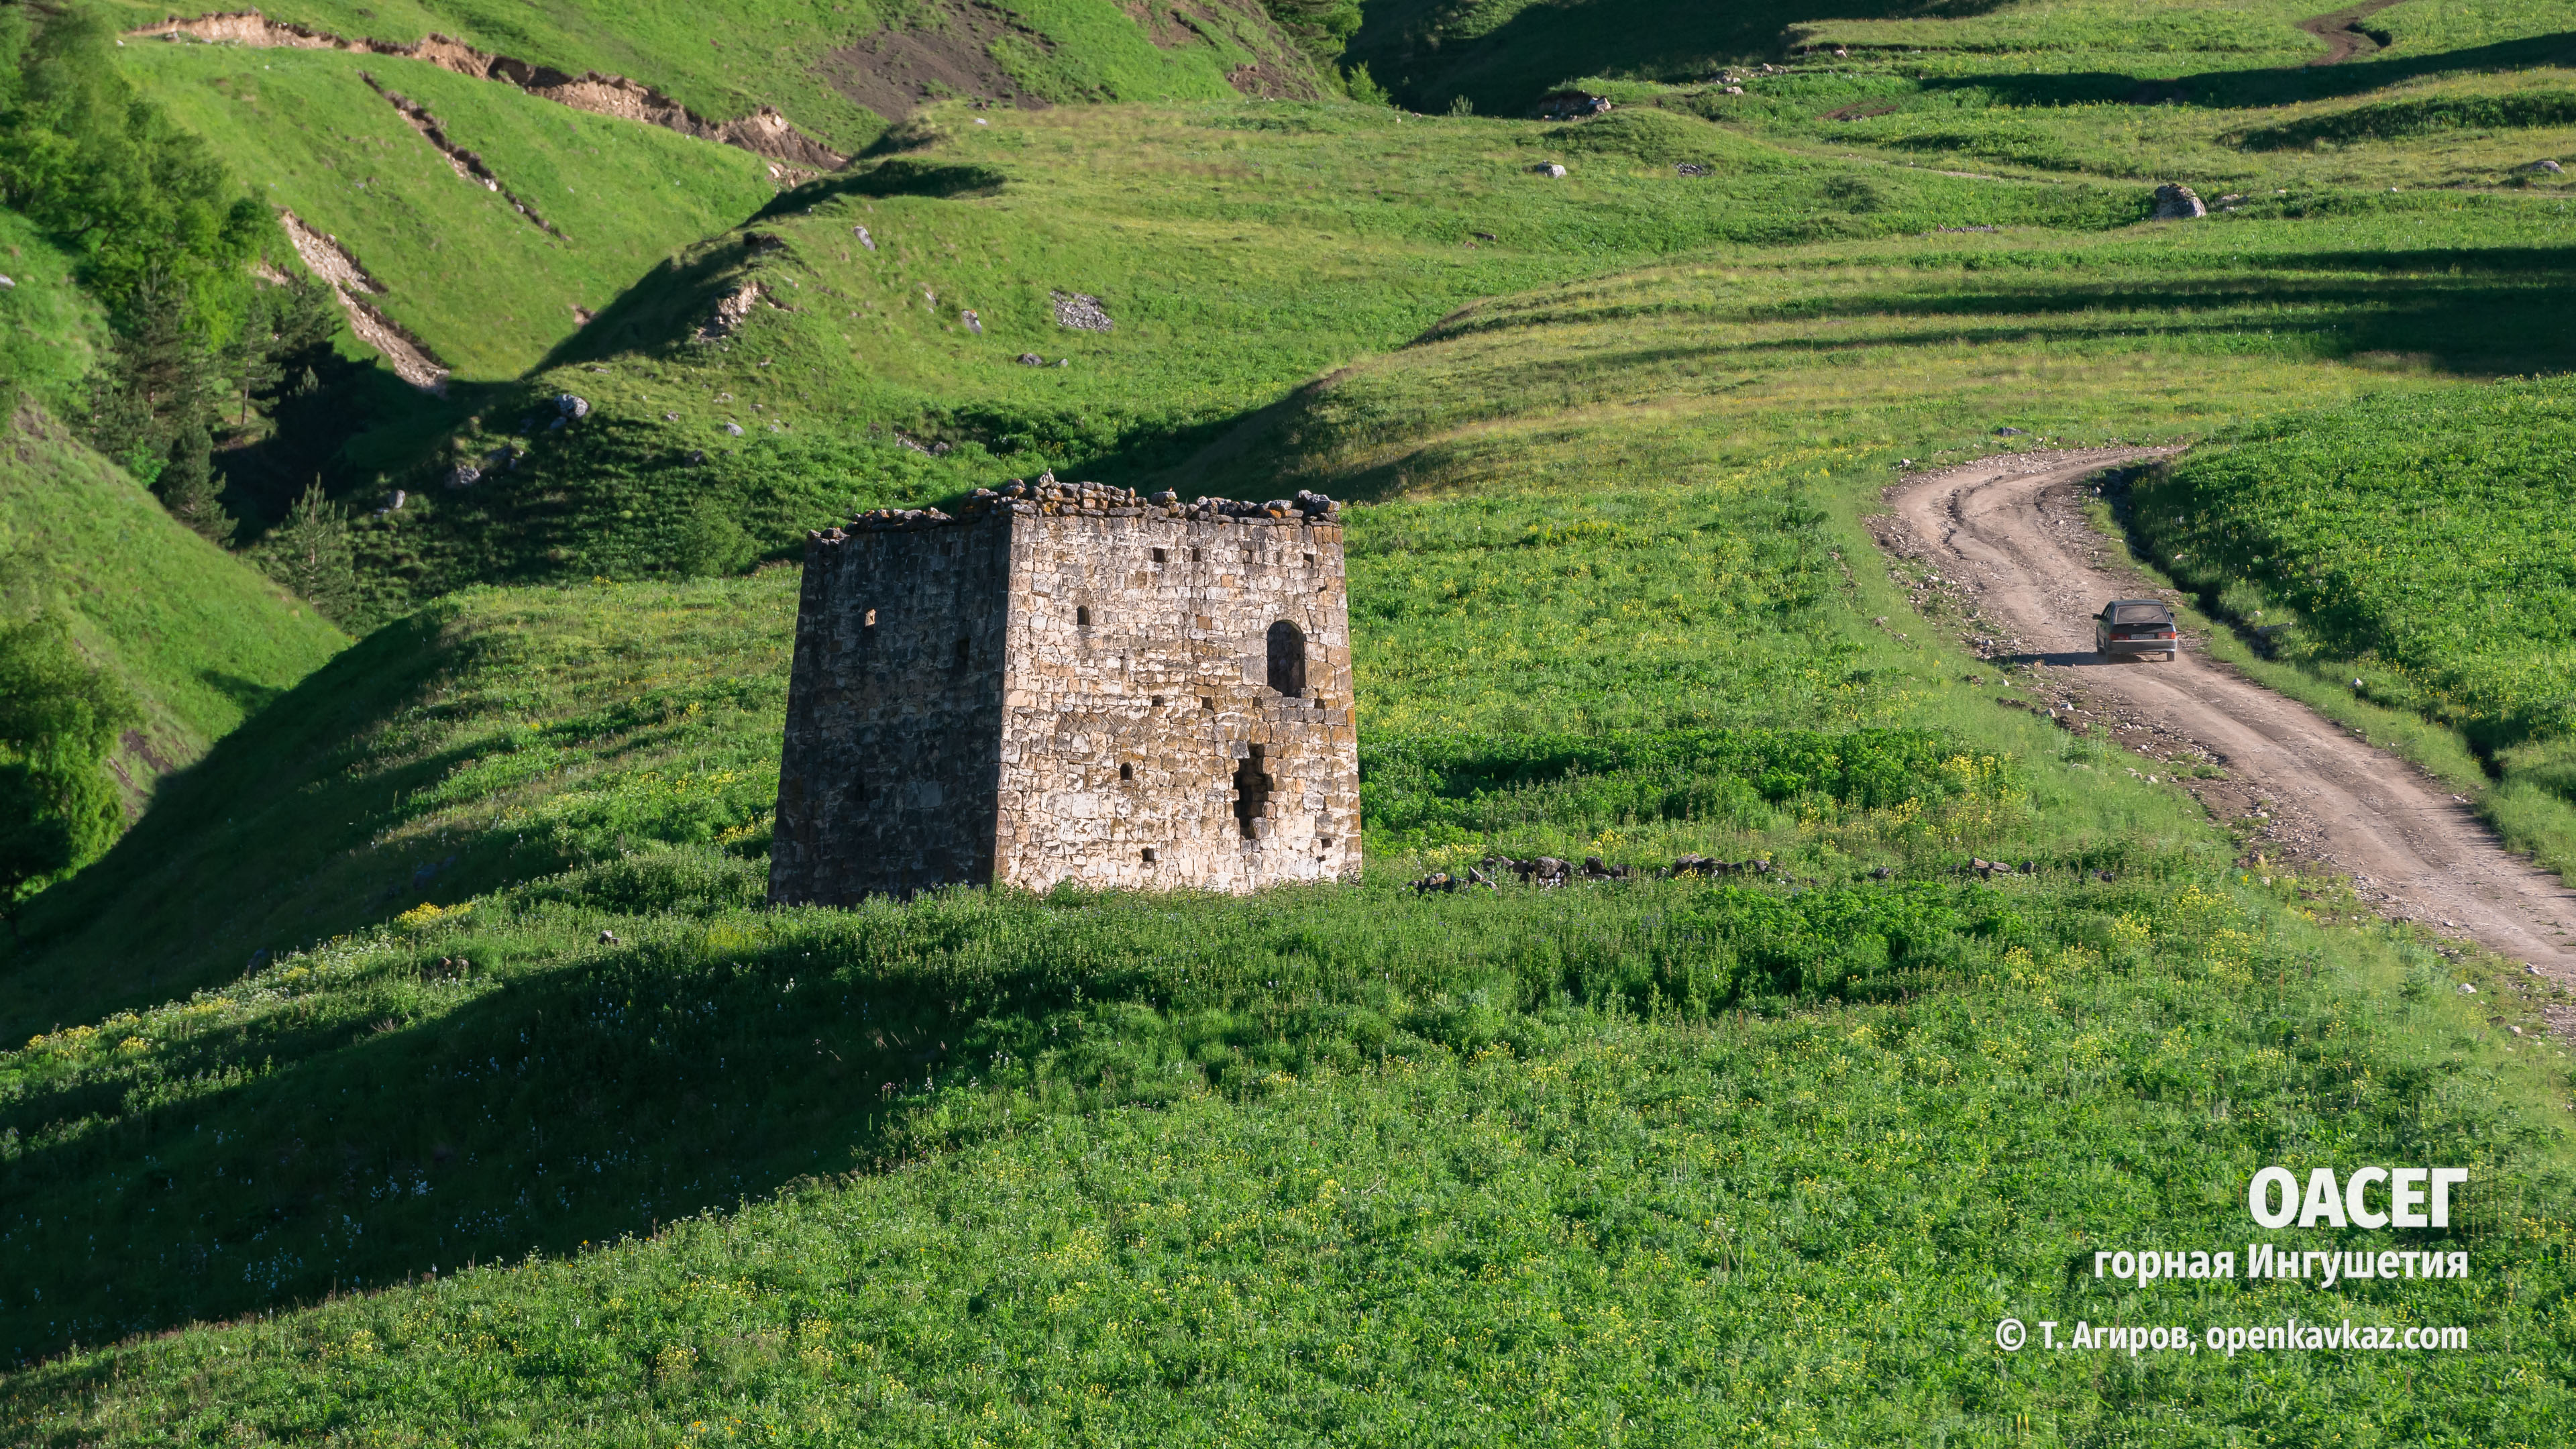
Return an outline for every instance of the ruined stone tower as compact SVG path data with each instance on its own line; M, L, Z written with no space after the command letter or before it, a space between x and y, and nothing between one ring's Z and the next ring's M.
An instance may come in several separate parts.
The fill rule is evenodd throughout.
M936 510L883 511L808 537L768 891L772 902L840 904L951 883L1192 888L1235 892L1357 874L1361 856L1342 532L1333 502L1313 494L1264 506L1042 481L978 494L954 519Z

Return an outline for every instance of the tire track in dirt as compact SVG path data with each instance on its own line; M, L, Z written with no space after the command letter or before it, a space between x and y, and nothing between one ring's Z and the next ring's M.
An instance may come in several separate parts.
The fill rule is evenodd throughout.
M1983 652L1999 663L2027 664L2038 689L2076 708L2220 761L2232 775L2227 793L2270 807L2276 840L2353 876L2356 891L2390 919L2414 921L2529 964L2561 984L2576 984L2576 892L2507 851L2462 800L2402 760L2368 745L2344 727L2203 657L2192 639L2178 661L2109 662L2093 652L2092 615L2109 598L2153 596L2159 591L2116 563L2084 511L2082 485L2111 468L2161 455L2154 449L2005 454L1905 479L1886 496L1893 513L1877 521L1883 548L1928 562L1981 618Z

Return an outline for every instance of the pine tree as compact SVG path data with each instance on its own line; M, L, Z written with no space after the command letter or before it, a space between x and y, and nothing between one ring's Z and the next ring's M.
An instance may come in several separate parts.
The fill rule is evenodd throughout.
M210 418L215 402L213 364L200 334L189 325L180 291L157 277L145 277L116 340L109 365L93 382L89 440L99 451L127 466L147 487L157 483L173 444L188 426Z
M290 509L287 517L260 549L262 565L270 575L325 616L345 620L356 607L357 585L349 527L344 510L328 498L317 479Z
M222 480L211 467L212 439L203 424L191 421L183 427L170 446L167 462L160 473L156 489L169 513L218 546L228 543L237 525L220 503Z

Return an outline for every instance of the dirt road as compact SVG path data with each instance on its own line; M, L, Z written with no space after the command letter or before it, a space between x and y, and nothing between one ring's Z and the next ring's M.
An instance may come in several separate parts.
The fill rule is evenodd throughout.
M1888 496L1895 515L1883 521L1882 543L1927 562L1982 620L1992 658L2031 665L2037 687L2084 699L2092 716L2127 723L2153 737L2185 739L2219 760L2244 799L2262 803L2306 853L2349 873L2381 913L2468 937L2563 982L2576 983L2576 893L2503 850L2467 806L2421 772L2301 705L2204 659L2188 641L2181 659L2109 662L2092 652L2092 614L2110 598L2142 596L2146 583L2115 564L2083 512L2083 482L2110 467L2153 455L2141 450L2008 454L1906 479Z

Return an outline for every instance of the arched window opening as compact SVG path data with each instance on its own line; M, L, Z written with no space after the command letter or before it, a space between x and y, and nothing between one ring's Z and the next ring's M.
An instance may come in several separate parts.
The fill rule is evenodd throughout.
M1256 744L1249 747L1249 754L1239 765L1234 777L1236 799L1234 807L1242 839L1258 839L1263 832L1263 819L1273 781L1265 772L1263 746Z
M1078 606L1076 612L1076 623L1079 628L1089 628L1092 624L1092 614L1087 606Z
M1302 630L1292 622L1283 620L1270 626L1267 639L1267 680L1270 687L1284 697L1303 698L1306 690L1306 641Z
M1122 763L1119 768L1119 777L1122 782L1132 782L1134 776L1132 763Z

